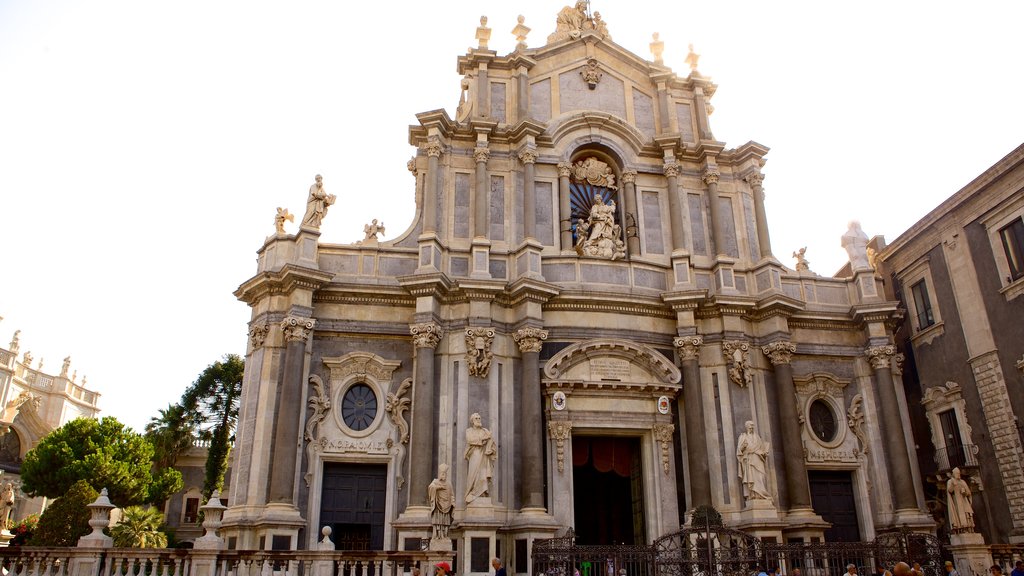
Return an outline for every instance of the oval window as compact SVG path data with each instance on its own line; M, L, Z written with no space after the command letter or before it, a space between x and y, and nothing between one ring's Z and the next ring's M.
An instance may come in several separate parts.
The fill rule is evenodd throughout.
M815 436L820 440L824 442L830 442L835 439L837 431L837 424L835 415L830 405L826 402L820 399L814 401L811 405L809 411L809 419L811 428Z
M362 431L368 428L376 418L377 412L377 398L371 387L363 383L359 383L352 386L347 390L342 400L342 417L345 424L354 431Z

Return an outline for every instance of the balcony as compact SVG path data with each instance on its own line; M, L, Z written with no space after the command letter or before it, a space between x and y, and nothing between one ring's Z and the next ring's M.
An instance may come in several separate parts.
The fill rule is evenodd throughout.
M954 468L959 468L963 470L975 469L979 466L977 458L978 446L971 444L950 444L936 450L934 457L938 470L940 474L949 472Z

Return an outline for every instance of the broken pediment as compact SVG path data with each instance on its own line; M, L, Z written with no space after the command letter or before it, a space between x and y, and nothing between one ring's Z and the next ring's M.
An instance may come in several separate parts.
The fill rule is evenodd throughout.
M680 372L673 362L660 353L650 347L625 340L611 339L595 339L575 344L562 350L547 362L544 369L547 379L595 382L650 383L675 384L680 381Z

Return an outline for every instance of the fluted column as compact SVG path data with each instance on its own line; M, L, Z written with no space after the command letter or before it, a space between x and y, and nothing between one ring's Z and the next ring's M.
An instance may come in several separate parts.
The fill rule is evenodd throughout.
M295 469L299 439L300 420L303 414L302 397L304 385L303 378L307 343L312 336L316 321L311 318L288 316L279 323L286 343L283 362L284 367L280 384L273 439L273 463L270 467L270 482L267 501L293 504Z
M488 197L487 164L490 154L489 147L479 146L474 149L474 158L476 162L476 175L475 208L473 222L473 237L488 238L488 214L489 210Z
M769 232L764 205L764 194L762 184L764 176L759 172L755 172L746 176L745 179L750 185L753 190L755 218L760 258L766 258L772 255Z
M720 204L717 191L720 175L719 171L708 168L703 175L703 180L707 186L711 224L712 240L713 247L711 253L712 257L724 253L725 244L722 227L720 220Z
M423 215L423 233L437 232L437 193L439 174L439 158L445 148L438 138L430 137L427 143L426 150L428 154L428 167L425 179Z
M544 508L544 475L542 421L542 399L540 387L540 370L539 355L544 341L548 336L548 332L539 328L529 327L516 331L513 336L520 350L522 361L521 409L517 425L522 434L523 445L520 454L520 468L522 475L520 486L520 498L522 508Z
M689 473L691 500L689 508L712 504L710 476L703 402L701 387L699 365L699 349L703 342L702 336L675 337L674 343L681 361L683 381L684 421L684 432L686 436L687 458L687 465Z
M561 250L567 250L573 247L572 234L572 221L570 195L570 185L571 163L566 162L558 163L559 181L559 220L561 240Z
M685 231L683 227L681 205L678 186L679 164L674 160L666 160L664 164L664 172L667 178L668 184L669 205L672 246L672 251L685 251Z
M626 222L626 237L628 253L631 255L639 255L640 251L639 228L635 182L637 174L636 170L627 170L622 172L621 180L624 186L624 202L627 215ZM632 226L630 226L630 217L632 217Z
M410 442L410 453L418 455L411 462L409 478L409 506L427 506L427 492L426 488L433 479L432 458L435 442L435 429L433 403L435 384L434 380L435 350L442 336L442 328L433 322L410 325L410 332L413 338L415 357L412 414L412 430Z
M784 454L785 478L790 510L812 509L811 500L802 443L800 425L800 417L797 413L795 385L790 360L796 349L796 345L786 341L778 341L762 347L762 352L770 360L774 369L781 437Z
M917 509L917 502L911 472L911 466L896 391L890 368L892 358L896 352L893 345L868 347L865 352L872 367L879 396L879 404L880 416L878 420L885 447L886 459L894 500L895 510Z
M524 234L525 238L536 238L536 229L535 188L534 186L535 168L535 164L537 156L536 150L528 147L519 152L518 157L524 166L524 193L523 210Z

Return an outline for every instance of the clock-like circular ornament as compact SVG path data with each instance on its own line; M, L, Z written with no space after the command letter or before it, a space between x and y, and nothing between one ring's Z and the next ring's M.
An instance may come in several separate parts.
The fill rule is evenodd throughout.
M342 400L341 412L344 423L354 431L362 431L367 429L374 421L377 415L378 404L376 395L371 387L363 383L359 383L352 386L346 391Z
M838 426L836 417L829 403L820 399L816 399L810 406L808 412L810 427L813 433L818 440L827 443L835 440L838 430Z

